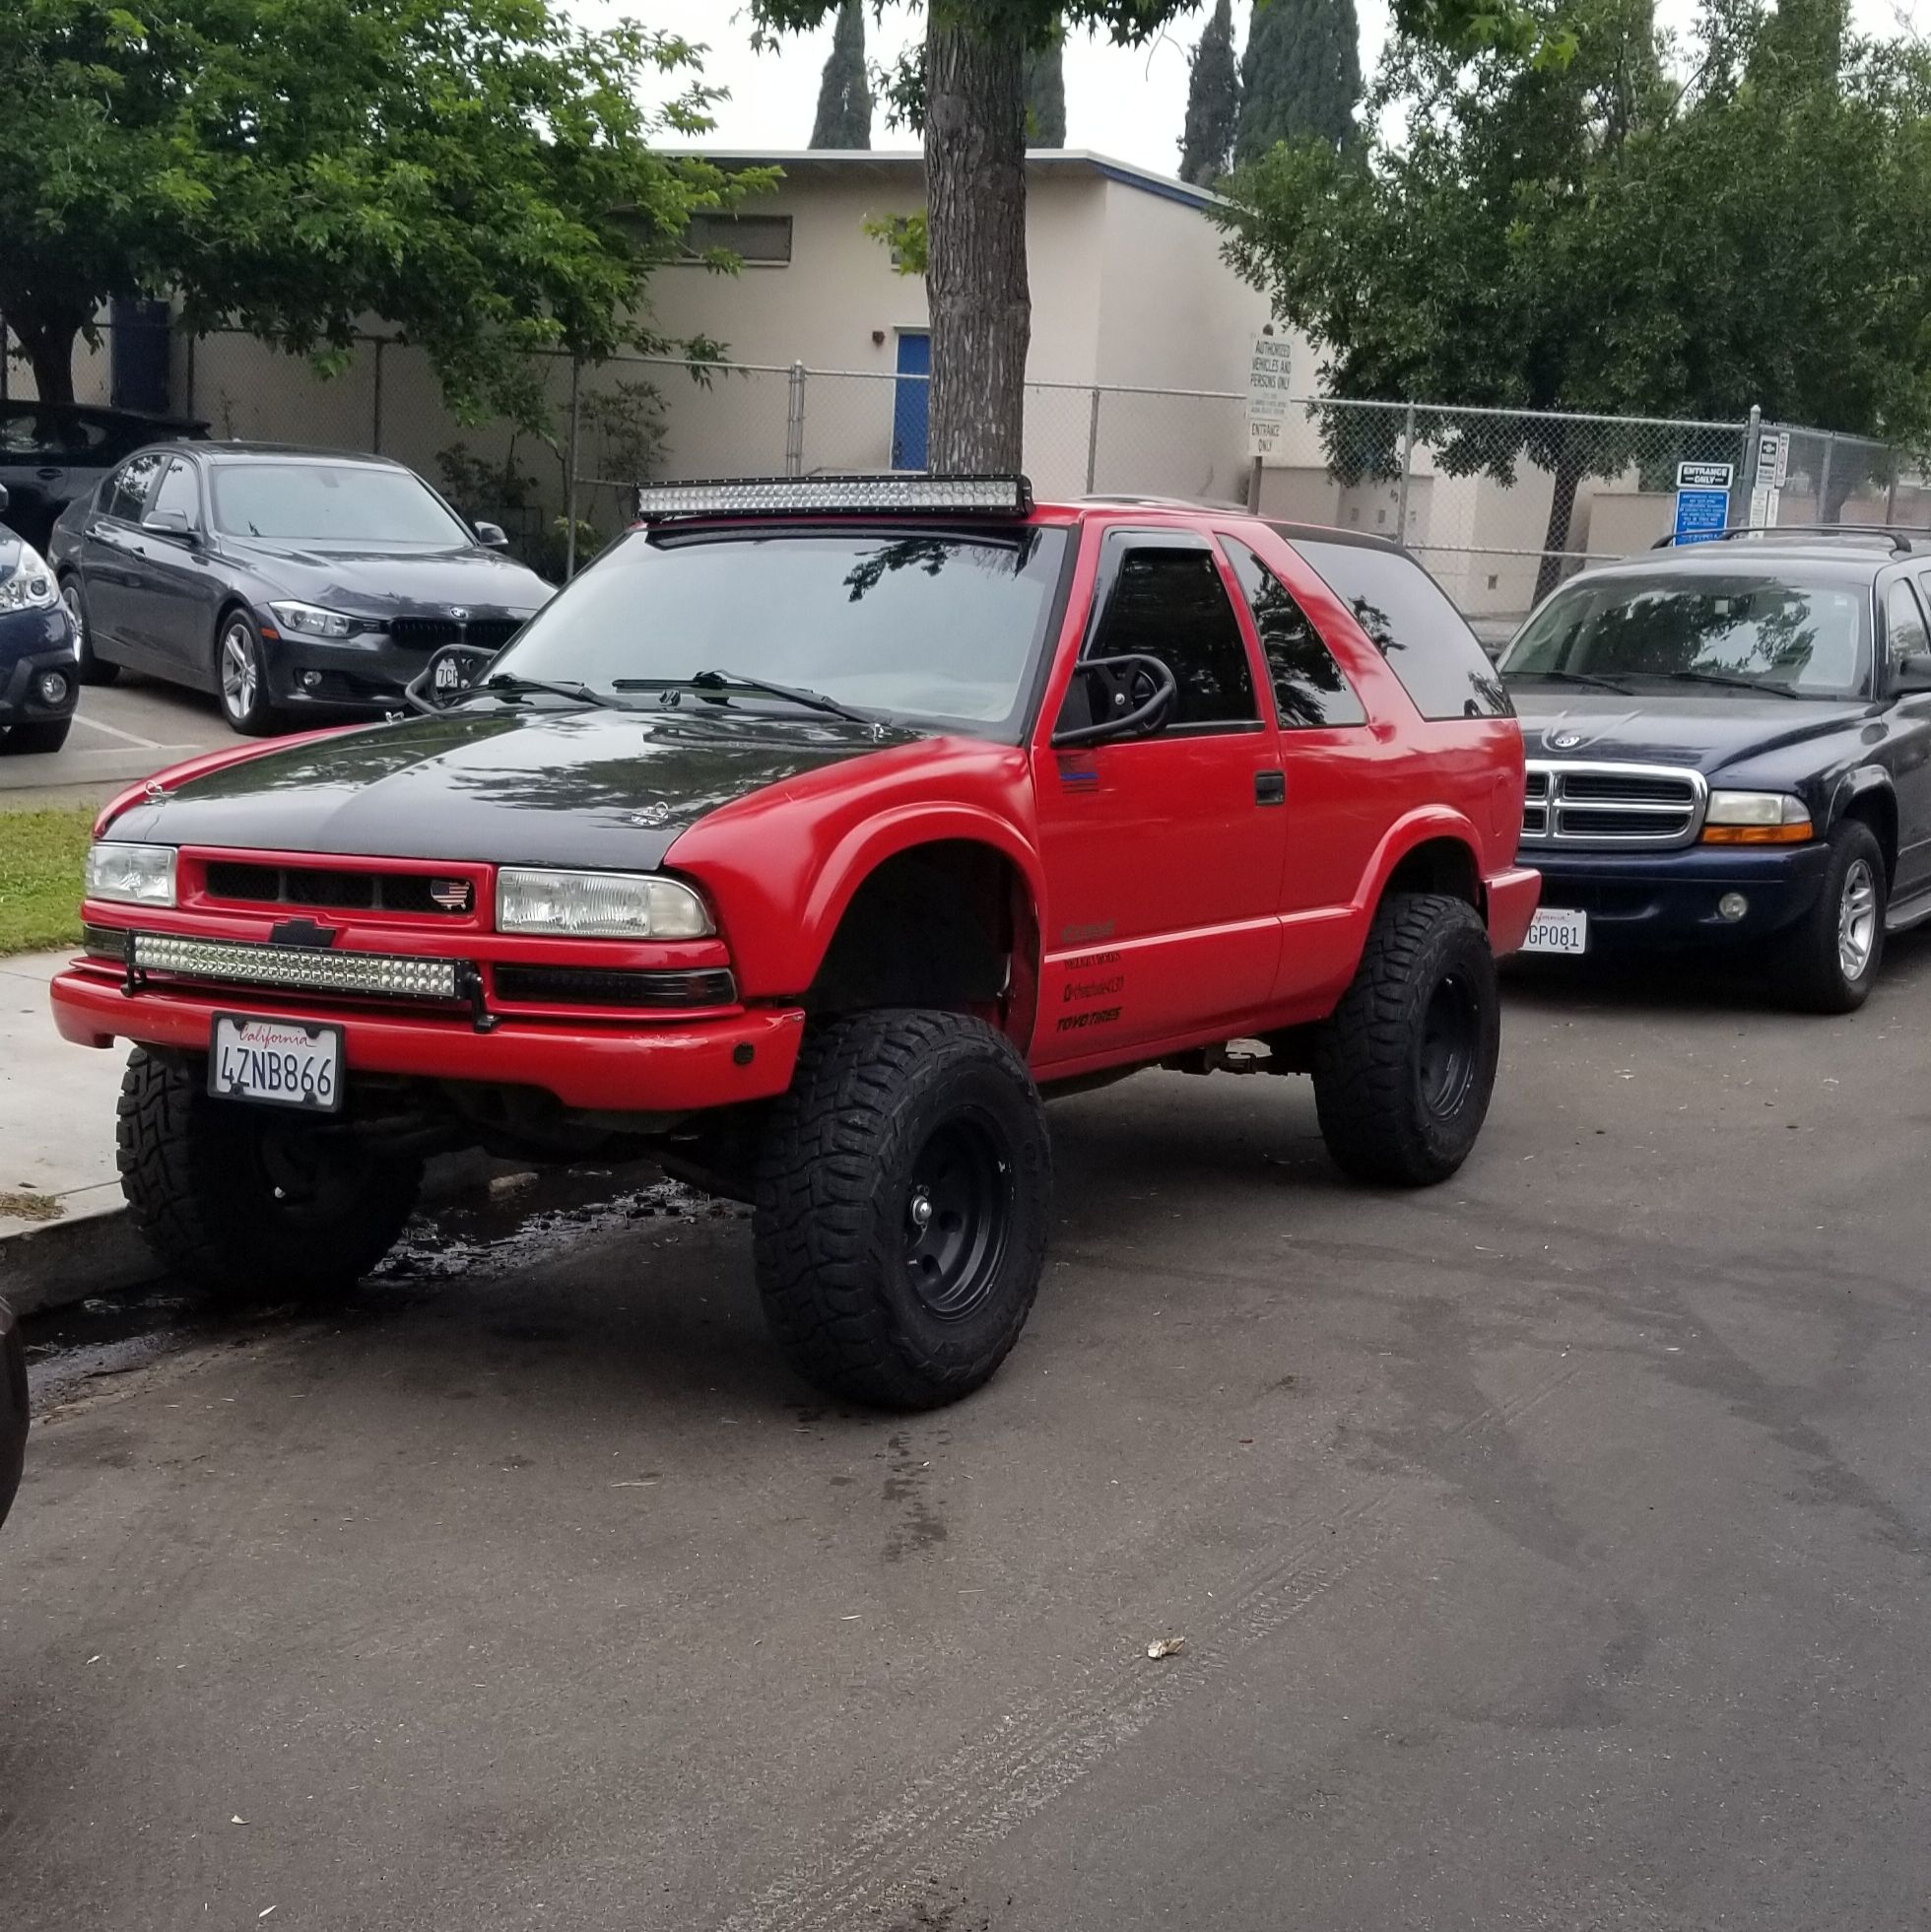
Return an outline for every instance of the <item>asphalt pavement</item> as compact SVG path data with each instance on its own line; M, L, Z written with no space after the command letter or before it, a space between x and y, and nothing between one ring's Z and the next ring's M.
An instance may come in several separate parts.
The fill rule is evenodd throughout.
M82 801L105 796L129 782L201 752L238 742L212 698L126 673L114 686L84 688L74 724L60 753L0 756L0 809Z
M1302 1081L1150 1075L1053 1107L1059 1225L1035 1319L994 1385L956 1409L912 1420L839 1412L787 1375L761 1332L743 1220L633 1173L588 1184L603 1206L533 1194L444 1216L340 1316L219 1326L176 1298L71 1312L35 1338L39 1420L16 1515L0 1534L0 1918L29 1928L672 1928L1120 1932L1125 1928L1832 1928L1921 1925L1931 1894L1931 1422L1927 1276L1931 940L1902 941L1871 1005L1848 1021L1796 1019L1681 976L1545 973L1511 984L1503 1078L1488 1132L1462 1177L1425 1195L1358 1191L1326 1166Z

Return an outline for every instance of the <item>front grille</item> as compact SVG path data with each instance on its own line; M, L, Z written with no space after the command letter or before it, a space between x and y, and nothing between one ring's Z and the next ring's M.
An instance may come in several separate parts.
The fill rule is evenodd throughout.
M474 911L477 897L474 882L466 877L300 866L286 867L234 861L211 861L204 874L206 896L217 900L333 910L362 910L437 917L463 917Z
M1692 843L1699 830L1707 796L1706 783L1698 771L1674 767L1555 761L1529 765L1522 833L1524 844L1604 846L1617 848L1665 849Z
M465 643L492 650L499 649L521 627L523 620L512 618L488 618L463 621L448 618L421 616L393 618L388 627L391 637L399 645L412 649L432 650L447 644Z
M499 999L512 1003L612 1007L631 1009L704 1007L736 1004L737 993L733 976L728 969L625 969L500 965L495 968L495 989Z
M351 994L445 1002L458 1001L473 969L462 963L437 959L198 939L137 932L128 964L135 973L157 972L173 977L329 994Z

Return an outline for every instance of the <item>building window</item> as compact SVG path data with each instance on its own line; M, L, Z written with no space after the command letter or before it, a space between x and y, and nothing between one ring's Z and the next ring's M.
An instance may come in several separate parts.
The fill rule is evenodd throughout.
M743 215L700 214L692 216L684 235L683 252L687 259L697 259L713 250L724 249L738 255L745 264L787 265L792 259L792 217L785 215Z

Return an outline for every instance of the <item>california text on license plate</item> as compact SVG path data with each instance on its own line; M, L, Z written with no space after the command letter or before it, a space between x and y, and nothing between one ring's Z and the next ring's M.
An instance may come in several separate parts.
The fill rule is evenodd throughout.
M214 1016L209 1062L209 1092L216 1097L278 1104L318 1112L338 1112L342 1103L343 1029L337 1026L218 1014Z
M1530 924L1522 948L1524 953L1574 955L1584 954L1587 949L1587 914L1584 910L1538 909Z

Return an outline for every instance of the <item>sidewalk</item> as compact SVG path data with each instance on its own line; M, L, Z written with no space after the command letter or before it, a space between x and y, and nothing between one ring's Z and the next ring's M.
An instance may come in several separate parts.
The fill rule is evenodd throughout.
M114 1166L114 1110L126 1050L98 1051L70 1044L55 1032L47 1004L47 981L71 954L64 951L0 958L0 1291L21 1312L136 1283L160 1272L128 1225Z

